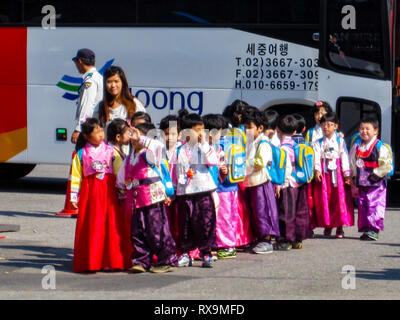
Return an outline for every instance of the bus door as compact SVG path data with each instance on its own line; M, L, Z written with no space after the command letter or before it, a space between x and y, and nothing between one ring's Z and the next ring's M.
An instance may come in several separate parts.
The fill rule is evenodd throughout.
M319 60L318 99L329 102L338 115L340 123L340 129L344 134L347 142L358 130L360 118L366 115L375 115L380 121L380 138L387 143L391 143L392 95L390 42L388 5L386 1L378 0L325 0L321 1L320 34L319 40L320 44Z

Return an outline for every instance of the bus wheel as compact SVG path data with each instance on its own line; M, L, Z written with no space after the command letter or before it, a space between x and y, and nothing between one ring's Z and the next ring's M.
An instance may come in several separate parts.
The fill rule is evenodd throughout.
M18 179L23 177L30 173L34 168L35 168L36 164L30 164L4 163L0 163L0 178L1 180L12 179Z

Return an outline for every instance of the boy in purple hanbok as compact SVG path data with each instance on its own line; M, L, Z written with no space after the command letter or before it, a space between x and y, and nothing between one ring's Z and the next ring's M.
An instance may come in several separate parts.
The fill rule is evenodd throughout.
M298 122L294 115L287 115L278 122L278 133L281 143L280 147L287 153L287 164L284 185L276 187L278 200L279 222L281 236L277 238L276 244L274 246L274 250L280 250L301 249L303 240L307 238L310 232L310 228L307 192L308 185L305 183L299 184L292 173L296 168L296 159L294 147L296 141L292 138L298 130Z
M247 145L246 160L247 170L246 177L243 183L245 187L247 202L251 212L250 216L254 233L257 238L257 242L252 251L257 254L264 254L273 252L273 247L271 243L271 238L280 236L279 228L278 213L274 186L271 181L267 168L267 164L272 161L272 148L263 133L264 129L263 124L264 119L261 111L254 107L249 107L243 115L243 123L246 129L246 134L248 143L251 138L255 139Z
M205 139L204 126L201 116L194 113L188 114L186 110L180 110L178 122L182 130L181 136L184 143L176 149L171 162L171 177L173 182L176 187L176 198L179 214L183 216L183 229L179 236L179 242L183 253L179 259L179 266L183 267L193 265L188 251L198 248L202 259L202 267L207 268L213 267L213 263L211 251L215 246L216 236L216 211L214 195L217 186L213 177L213 173L210 169L218 165L219 161L216 151Z
M162 273L172 271L178 263L178 258L176 254L176 247L175 242L171 234L168 221L166 206L170 204L170 200L166 195L165 187L160 176L161 171L160 167L164 146L161 142L145 136L149 131L156 128L152 123L141 123L131 129L133 133L131 139L134 150L126 159L118 174L117 181L117 185L120 189L123 185L126 191L127 210L132 211L131 226L131 239L134 250L132 256L132 271L136 273L150 271L154 273ZM153 256L157 255L157 262L153 264Z
M355 142L350 153L350 160L353 178L353 182L358 188L358 230L363 233L360 238L362 240L377 240L379 231L384 229L384 217L386 206L387 181L386 176L392 169L392 153L390 149L377 138L379 127L379 123L377 119L371 118L365 118L361 120L360 129L360 137Z

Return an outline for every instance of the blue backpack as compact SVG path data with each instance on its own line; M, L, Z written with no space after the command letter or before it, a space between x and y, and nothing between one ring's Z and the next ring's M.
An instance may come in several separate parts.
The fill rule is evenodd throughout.
M152 167L159 177L160 177L163 184L165 188L166 195L169 197L173 197L175 194L175 190L170 174L169 169L169 165L166 159L162 159L162 160L160 164L161 173L160 170L155 165L153 166Z
M295 143L294 145L287 144L285 145L289 146L294 149L295 155L295 168L293 168L292 175L295 179L297 183L302 184L311 182L314 176L314 151L308 143L300 144Z
M271 142L264 140L263 140L259 143L258 147L264 142L269 144L271 146L272 152L272 162L269 162L266 167L272 182L273 183L278 185L282 185L285 181L286 167L287 155L285 151L281 148L274 146Z
M236 128L226 129L226 133L223 140L222 147L224 151L228 169L229 173L224 183L226 185L234 185L244 180L246 175L246 136L243 130Z
M390 177L394 175L395 164L394 159L392 148L389 144L384 143L380 140L379 139L376 145L377 149L378 147L378 152L382 146L383 145L385 145L389 150L392 157L392 167L391 171L386 175L389 177ZM357 133L353 135L350 140L350 151L354 144L361 144L362 140L359 134L360 133Z

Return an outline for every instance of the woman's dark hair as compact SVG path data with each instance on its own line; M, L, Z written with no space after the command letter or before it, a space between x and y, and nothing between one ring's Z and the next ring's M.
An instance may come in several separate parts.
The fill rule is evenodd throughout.
M109 109L114 104L115 97L106 90L106 83L109 78L117 74L120 77L122 84L120 99L123 105L126 107L129 120L133 115L137 109L135 101L133 96L129 90L128 82L124 72L121 67L117 66L110 66L104 73L104 79L103 100L100 104L99 113L99 118L102 123L108 122L110 118L109 113Z
M248 124L254 123L257 127L264 126L264 119L263 114L257 107L251 106L247 106L242 115L242 118L241 123L250 125Z
M202 117L205 129L212 130L212 129L216 129L218 130L226 128L226 122L225 117L219 114L207 114Z
M291 115L293 115L297 121L297 127L296 132L297 134L301 134L306 126L306 121L304 117L301 114L295 113Z
M292 134L296 131L297 127L297 122L296 118L292 115L287 115L285 116L279 120L278 125L279 130L283 133L286 134Z
M332 112L333 112L332 108L328 102L324 101L318 101L314 103L313 110L313 114L314 114L318 113L321 108L323 108L325 109L327 113Z
M201 116L195 113L190 113L185 109L181 109L178 113L178 124L181 130L188 129L190 129L197 125L202 125L204 124Z
M275 130L277 126L279 118L279 115L277 111L273 109L267 109L263 111L264 123L264 130L268 129Z
M149 122L143 122L145 123L141 123L135 126L135 128L142 132L145 135L147 135L150 130L156 129L155 125L153 123Z
M178 124L178 116L174 115L169 115L165 117L160 121L159 129L165 131L165 130L170 128L170 123L176 123L178 132L180 131L180 128Z
M322 116L322 117L320 121L321 124L325 122L332 122L338 125L339 124L339 120L336 113L334 112L329 112Z
M152 120L149 114L145 112L141 111L137 111L139 112L134 113L132 117L130 119L131 123L135 122L133 121L139 119L144 119L146 123L152 123Z
M77 142L74 150L78 150L82 148L86 145L87 141L87 139L93 131L97 126L103 127L100 121L96 118L88 118L81 126L81 131L78 137Z
M247 102L237 99L232 104L227 106L224 110L222 114L225 118L227 118L234 127L239 127L242 123L241 118L244 111L249 105Z
M376 117L370 116L365 116L360 120L360 124L363 123L371 124L372 125L374 129L379 129L379 121Z
M113 143L111 144L116 144L116 137L118 134L122 135L125 131L125 130L129 129L129 125L126 120L121 119L117 118L119 119L115 119L108 125L107 132L107 141Z

